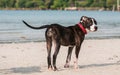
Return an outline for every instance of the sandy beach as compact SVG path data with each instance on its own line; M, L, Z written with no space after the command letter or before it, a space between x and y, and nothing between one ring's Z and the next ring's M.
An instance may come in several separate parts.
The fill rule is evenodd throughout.
M58 71L48 71L47 68L47 61L46 57L47 57L46 43L44 42L38 42L20 43L16 43L0 44L0 75L120 75L120 39L100 39L96 40L85 40L82 45L81 51L79 57L78 65L79 67L77 70L73 68L74 64L75 57L74 50L72 54L72 59L70 64L70 68L64 68L64 66L67 54L67 47L62 46L58 55L57 62Z

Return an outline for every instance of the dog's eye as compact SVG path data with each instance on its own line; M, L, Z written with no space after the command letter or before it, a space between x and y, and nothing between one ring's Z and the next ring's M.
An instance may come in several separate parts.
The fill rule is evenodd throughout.
M90 22L89 20L88 25L91 26L92 24L91 20Z
M91 27L93 24L92 19L89 24L90 24Z
M90 26L92 26L92 22L91 21Z

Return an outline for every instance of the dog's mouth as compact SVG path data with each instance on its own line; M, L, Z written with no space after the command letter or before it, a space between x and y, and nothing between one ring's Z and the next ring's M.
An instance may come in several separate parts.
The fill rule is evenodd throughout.
M89 30L93 32L97 31L98 29L98 27L96 26L91 26Z

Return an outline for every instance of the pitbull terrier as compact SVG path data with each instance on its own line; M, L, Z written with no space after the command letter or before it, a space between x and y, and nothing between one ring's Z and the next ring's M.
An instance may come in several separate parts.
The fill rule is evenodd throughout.
M79 23L74 25L75 26L71 26L65 27L59 24L55 24L45 25L38 27L34 27L28 24L23 20L23 23L29 27L33 29L40 29L47 28L46 32L45 33L46 40L47 50L48 55L47 58L48 65L48 69L51 69L55 71L57 70L56 63L56 59L59 52L60 48L63 44L63 46L68 46L68 53L65 66L63 67L68 68L69 66L69 64L71 60L71 56L73 48L75 47L75 53L76 59L75 64L75 68L79 68L77 66L78 64L77 59L78 61L78 56L80 51L81 45L85 37L85 33L86 34L90 31L95 32L93 31L97 31L98 27L96 26L97 24L96 20L93 18L85 16L82 16ZM51 63L51 50L53 43L54 45L54 47L55 51L53 55L53 60Z

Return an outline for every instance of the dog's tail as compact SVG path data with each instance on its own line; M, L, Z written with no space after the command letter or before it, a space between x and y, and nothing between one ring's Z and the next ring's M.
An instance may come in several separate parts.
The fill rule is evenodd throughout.
M21 21L27 26L33 29L42 29L50 27L50 25L44 25L39 27L35 27L30 25L23 20Z

